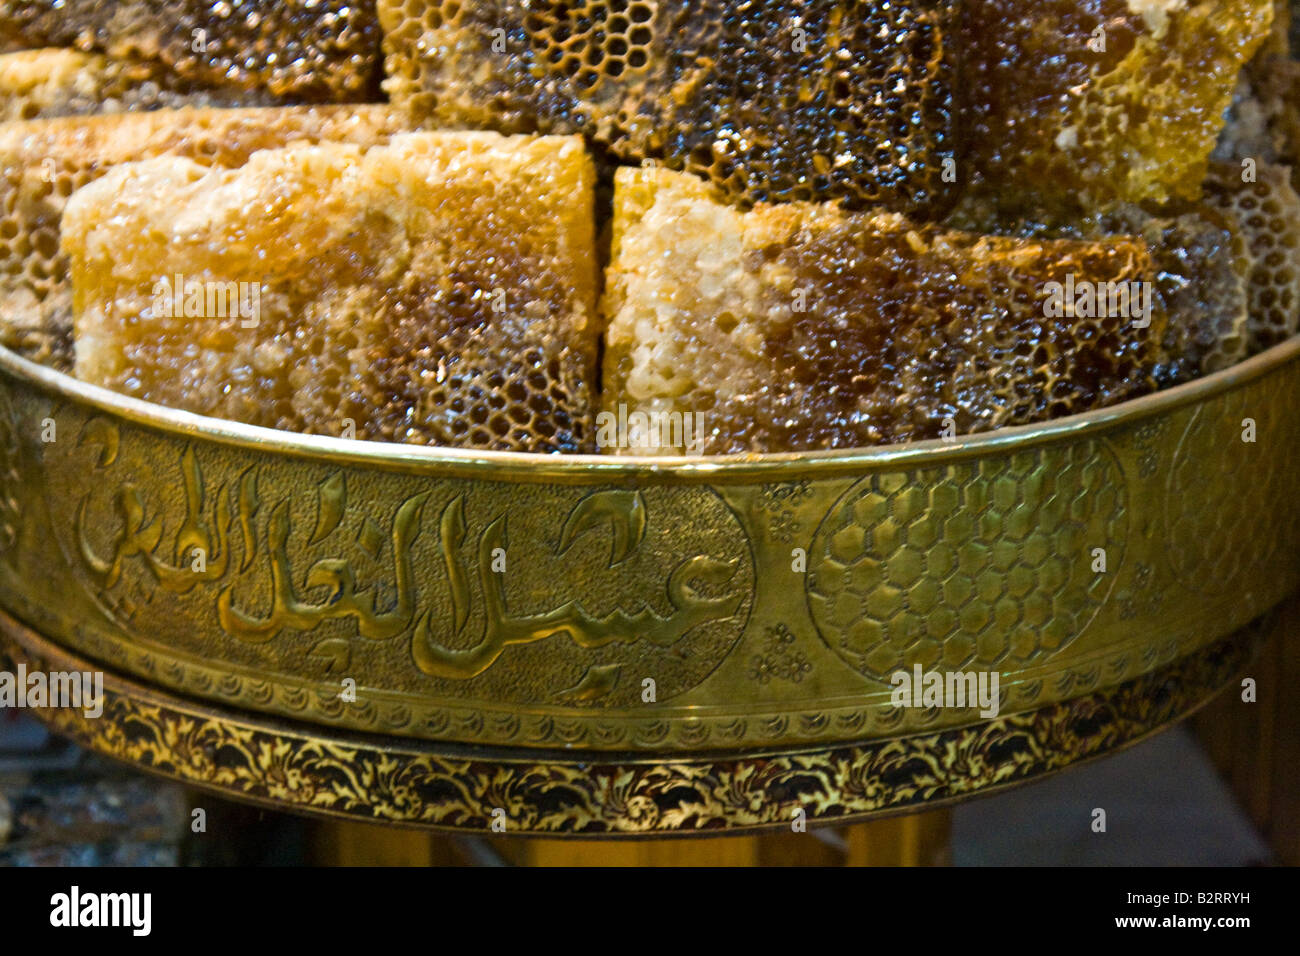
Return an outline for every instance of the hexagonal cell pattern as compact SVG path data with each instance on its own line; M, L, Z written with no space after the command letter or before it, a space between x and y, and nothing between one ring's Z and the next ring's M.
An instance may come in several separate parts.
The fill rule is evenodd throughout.
M542 452L591 450L592 397L598 334L592 205L594 168L578 137L506 137L486 132L453 131L396 135L385 145L321 144L258 151L236 169L207 166L173 155L117 166L68 200L60 235L75 293L75 372L78 378L159 404L267 427L382 441ZM158 305L158 283L176 274L186 303ZM234 315L233 296L249 301L257 290L256 312Z
M572 3L509 0L379 0L389 95L421 121L523 132L582 133L621 160L656 159L677 170L686 169L713 182L731 197L748 201L838 199L855 206L883 204L911 211L939 209L956 196L943 179L944 161L955 158L951 80L956 5L940 0L902 0L881 4L848 4L831 0L704 0L588 0Z
M856 671L885 682L894 671L919 664L925 669L951 670L1023 667L1062 649L1085 629L1116 577L1092 572L1092 548L1106 548L1109 571L1118 568L1124 548L1124 485L1118 464L1105 445L1084 441L1071 449L1033 452L913 473L889 473L866 478L855 485L829 514L811 546L807 588L810 611L825 642Z
M41 121L24 125L0 123L0 344L36 361L67 372L72 366L72 291L68 279L66 256L60 251L60 219L70 195L119 164L168 154L186 157L203 165L239 166L256 150L300 142L380 143L404 127L397 113L384 105L348 107L298 107L279 109L195 109Z
M1300 327L1300 198L1292 188L1289 168L1260 163L1254 170L1255 182L1244 181L1245 170L1239 165L1214 165L1206 184L1206 200L1235 218L1249 246L1251 265L1248 286L1250 305L1247 328L1248 348L1252 353L1264 350L1294 335Z
M1275 510L1259 503L1300 498L1300 454L1278 455L1268 448L1300 449L1300 428L1294 415L1281 411L1296 398L1287 380L1275 376L1252 388L1237 390L1196 411L1181 438L1174 460L1167 469L1166 524L1169 530L1166 552L1174 569L1189 587L1212 594L1249 586L1250 569L1295 563L1300 552L1300 513L1290 508L1291 522L1277 522ZM1254 421L1255 442L1243 441L1245 419ZM1225 546L1228 541L1251 542L1248 548Z

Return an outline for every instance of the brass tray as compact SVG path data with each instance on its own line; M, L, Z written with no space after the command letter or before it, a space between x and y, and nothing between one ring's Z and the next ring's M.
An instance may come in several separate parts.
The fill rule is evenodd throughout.
M516 832L636 832L778 825L805 783L820 781L805 808L810 820L849 819L1004 785L1122 745L1194 708L1245 659L1252 623L1300 583L1300 338L1231 369L1109 410L975 437L859 451L714 459L631 459L476 453L286 434L159 408L83 384L0 351L0 605L10 613L1 630L14 655L95 663L109 671L114 706L98 723L61 710L48 715L61 729L109 753L260 800L439 826L483 826L485 808L504 808ZM891 674L921 669L999 672L1000 715L982 719L976 708L893 707ZM228 779L188 746L197 726L287 755L252 759ZM337 785L353 795L317 798L285 793L283 781ZM136 750L139 728L159 745Z

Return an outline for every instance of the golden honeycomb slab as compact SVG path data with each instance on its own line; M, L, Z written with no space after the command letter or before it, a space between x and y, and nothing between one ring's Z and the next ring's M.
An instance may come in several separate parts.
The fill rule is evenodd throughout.
M894 708L889 677L897 669L998 671L1003 719L1108 691L1186 659L1260 616L1300 582L1300 340L1291 340L1252 360L1197 382L1096 413L976 437L850 452L712 459L643 459L453 451L294 435L208 419L119 397L0 352L0 605L56 645L150 687L238 712L448 746L481 745L513 754L557 750L651 755L848 746L981 725L975 709Z

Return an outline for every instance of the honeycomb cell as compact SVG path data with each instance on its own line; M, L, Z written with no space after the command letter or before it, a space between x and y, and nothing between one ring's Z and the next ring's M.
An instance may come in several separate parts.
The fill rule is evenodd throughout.
M1125 0L967 0L962 19L964 138L972 171L996 189L1039 191L1092 207L1112 200L1162 202L1173 198L1196 199L1242 68L1269 36L1274 14L1273 0L1191 0L1185 3L1136 5Z
M607 336L603 405L664 415L699 413L705 454L791 451L929 439L1039 421L1115 403L1153 390L1164 361L1165 315L1153 308L1144 326L1137 311L1087 309L1057 316L1050 310L1054 282L1059 288L1155 282L1156 263L1141 237L1114 236L1100 242L1016 239L917 226L897 214L849 213L828 204L761 205L747 212L723 204L696 178L660 169L622 169L616 181L611 264L606 277ZM627 450L679 454L682 448L642 446Z
M258 91L292 103L358 102L372 97L380 69L379 32L373 0L76 0L8 0L0 6L0 42L12 49L67 47L106 54L115 60L153 62L182 81L205 87Z
M381 441L541 452L588 449L597 342L592 164L578 137L514 137L462 132L401 134L380 147L333 143L257 151L237 168L209 167L175 155L124 164L74 194L64 211L62 237L74 291L76 376L161 405L268 427Z
M574 3L530 3L519 0L381 0L378 7L384 38L389 99L423 121L522 132L580 133L621 160L653 159L706 177L731 198L747 201L838 199L855 206L881 203L917 214L940 209L954 198L955 183L944 179L945 162L955 158L952 82L957 7L946 0L900 0L882 5L810 0L684 2L680 0L588 0Z
M0 126L0 344L66 372L71 366L71 292L67 280L67 260L60 251L59 219L70 195L117 164L168 154L182 156L204 165L238 166L255 150L300 142L381 142L405 127L399 114L384 106L274 108L270 109L188 110L37 121Z

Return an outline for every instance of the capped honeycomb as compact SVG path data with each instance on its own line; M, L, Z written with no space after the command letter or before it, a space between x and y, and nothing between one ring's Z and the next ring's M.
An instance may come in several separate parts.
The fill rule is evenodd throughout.
M379 35L373 0L58 0L6 0L0 7L0 45L12 49L72 47L124 60L142 60L157 63L186 82L208 87L262 91L281 100L302 103L364 101L374 92L380 70Z
M0 122L193 106L250 106L273 105L273 98L257 91L191 88L154 64L113 60L100 54L89 54L61 47L38 50L0 55Z
M505 137L484 131L395 135L385 147L329 144L257 151L236 169L208 167L172 155L120 166L72 196L64 213L62 239L74 290L76 376L163 405L273 428L374 440L537 452L576 451L589 448L598 338L593 206L594 168L578 137Z
M1248 243L1252 261L1248 284L1249 300L1248 351L1252 354L1277 344L1297 333L1300 322L1300 198L1292 187L1288 168L1260 163L1251 171L1238 164L1213 166L1205 187L1206 201L1236 219Z
M399 115L385 106L331 106L270 109L184 110L48 120L0 126L0 344L66 372L71 366L71 292L67 280L67 260L60 250L60 216L72 193L120 163L167 154L183 156L203 165L235 166L243 163L254 150L300 142L342 141L363 144L382 141L404 127Z
M612 257L606 280L607 330L603 408L629 422L624 451L673 453L684 450L633 435L633 411L651 415L698 414L704 454L793 451L918 440L1046 420L1119 402L1157 388L1166 321L1160 309L1140 313L1141 287L1127 318L1118 307L1050 315L1051 282L1080 291L1086 283L1153 283L1157 266L1141 237L1114 236L1100 242L1018 239L917 226L895 213L850 213L827 204L760 205L747 212L721 203L699 179L660 169L621 169L616 178Z
M1079 199L1088 208L1113 200L1136 202L1196 199L1242 68L1270 34L1275 9L1269 0L967 0L962 29L965 139L974 173L997 189L1020 190L1029 187Z
M956 6L948 0L904 0L869 4L811 0L586 0L572 4L519 0L380 0L378 10L384 38L389 98L422 122L516 132L579 133L623 161L651 158L704 177L732 198L744 201L839 200L853 207L880 204L920 215L940 209L956 197L944 164L955 157L952 96Z

